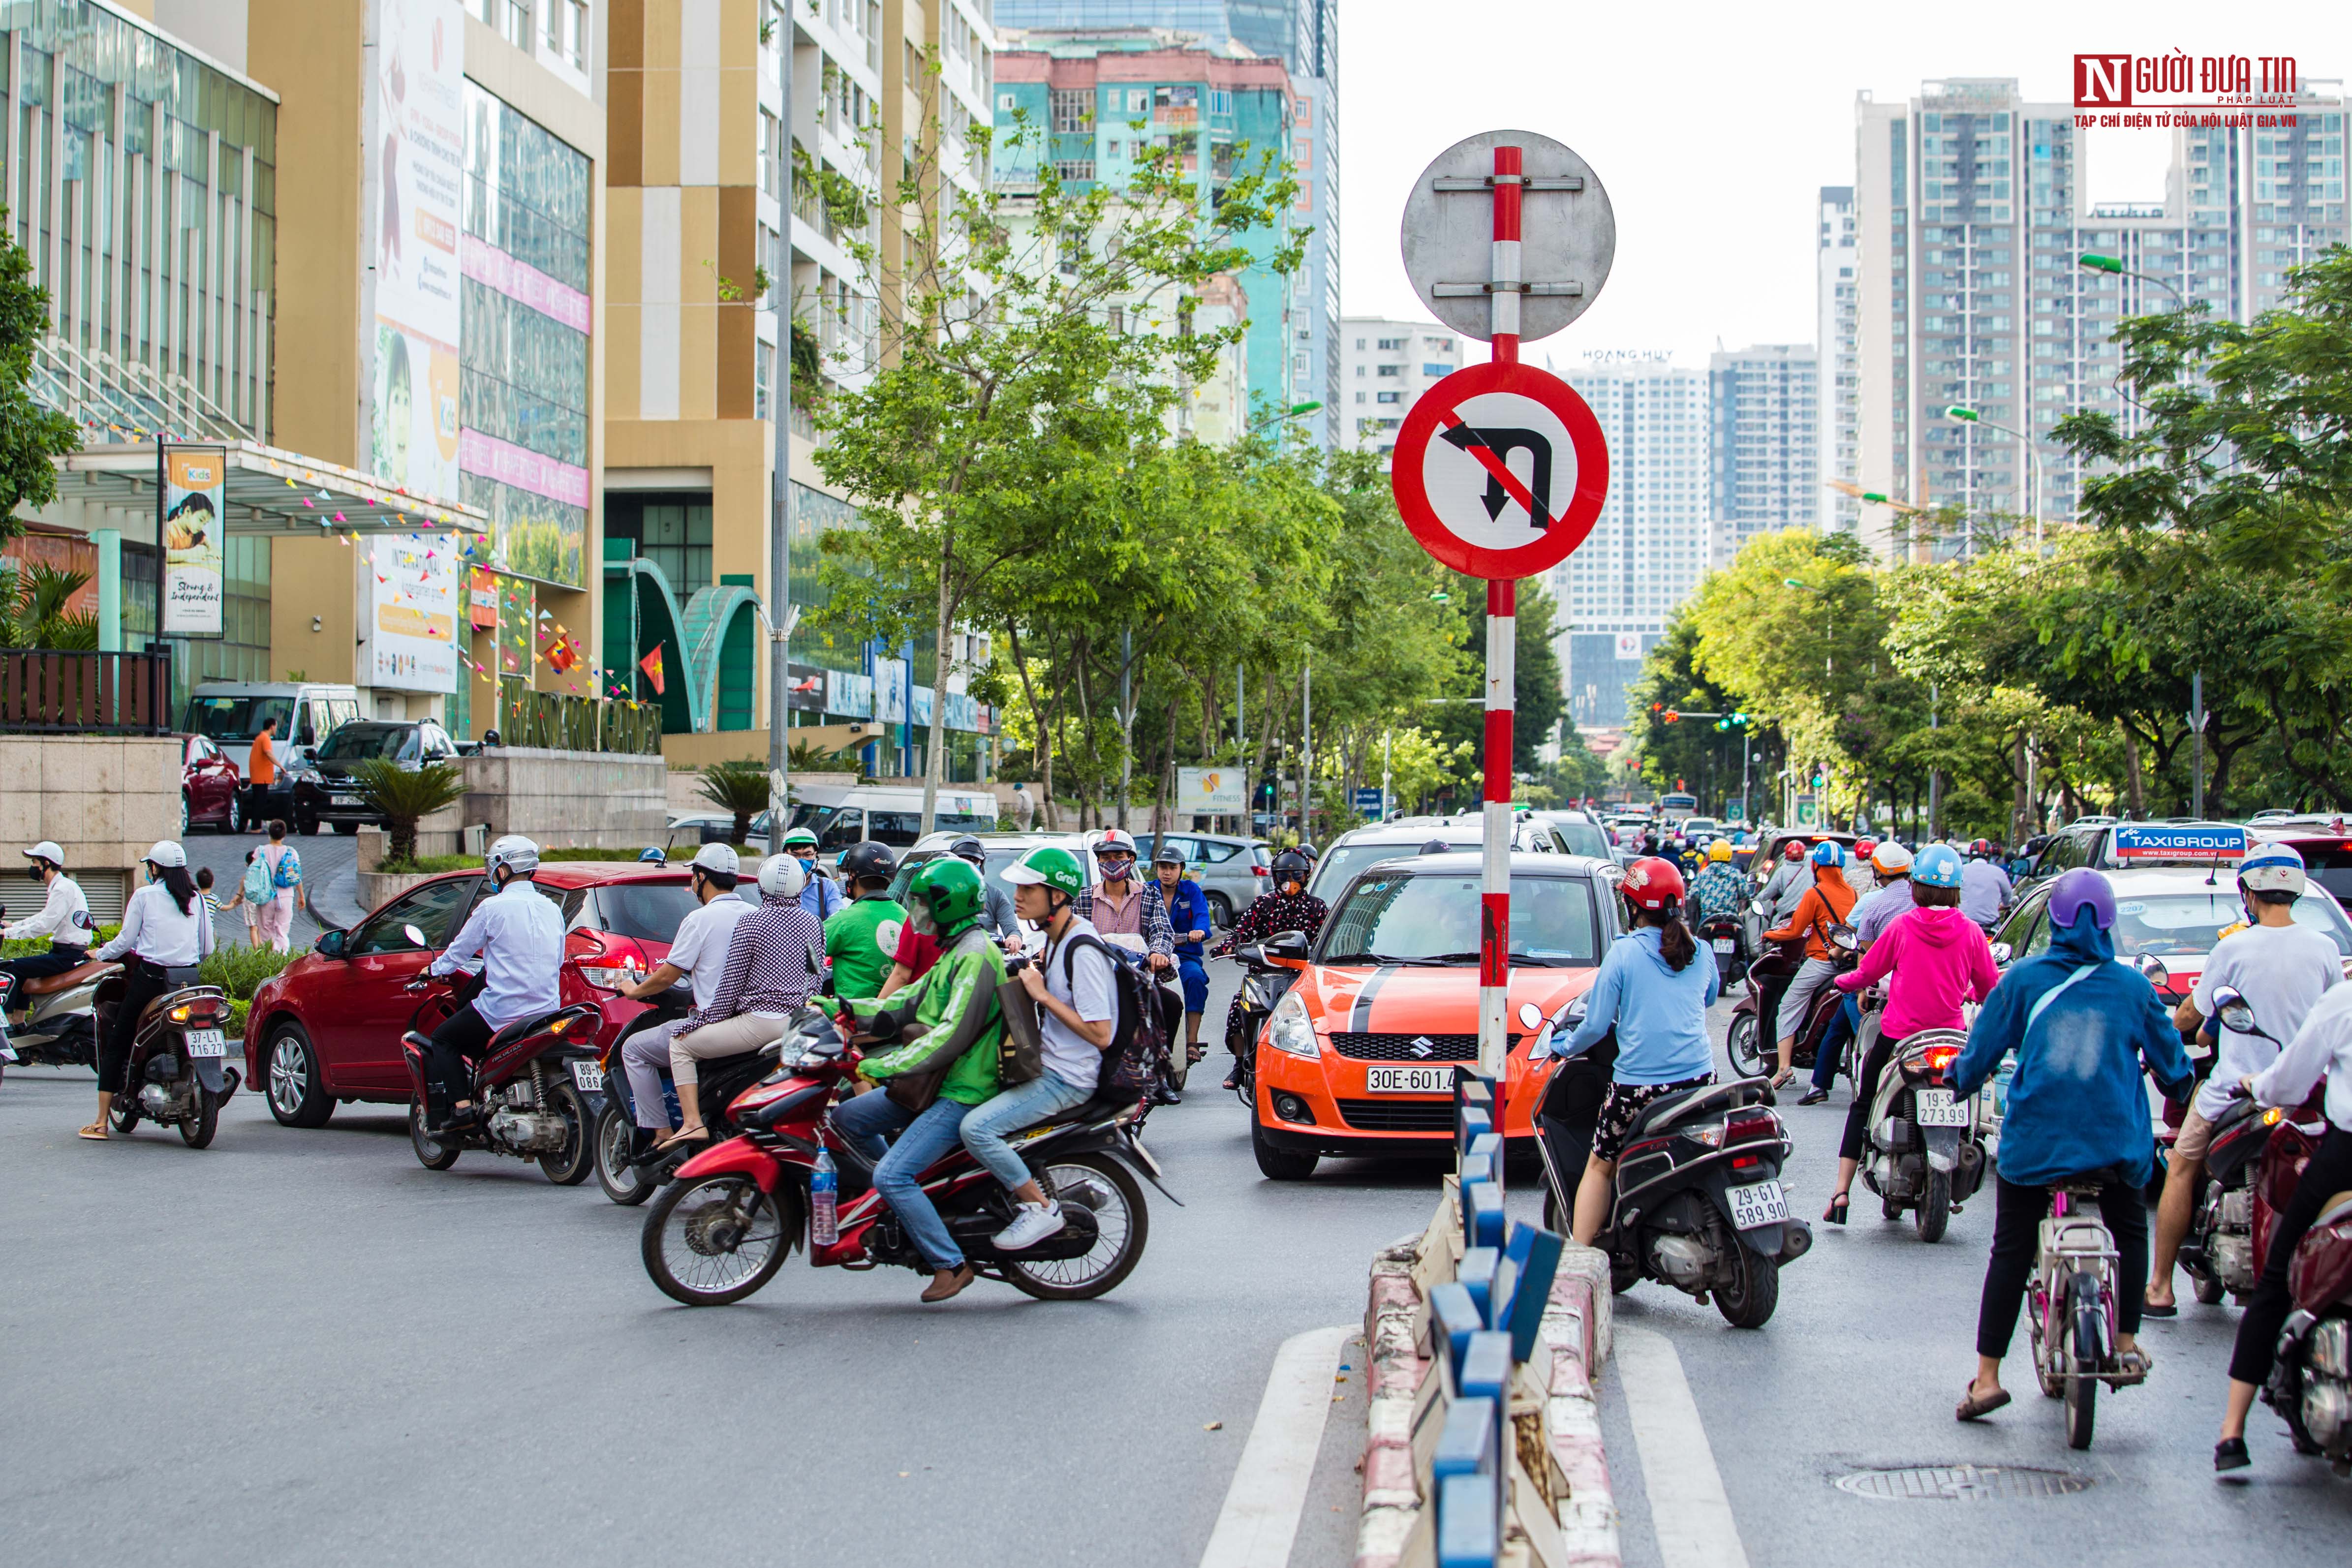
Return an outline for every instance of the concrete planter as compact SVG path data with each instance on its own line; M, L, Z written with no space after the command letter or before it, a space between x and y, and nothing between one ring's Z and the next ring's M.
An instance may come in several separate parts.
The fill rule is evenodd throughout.
M357 903L363 912L372 913L384 904L435 876L446 873L389 873L369 871L357 873Z

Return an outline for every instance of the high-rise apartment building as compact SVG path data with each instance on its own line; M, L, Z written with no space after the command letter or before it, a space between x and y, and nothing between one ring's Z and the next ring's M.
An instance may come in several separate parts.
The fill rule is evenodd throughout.
M2286 269L2346 239L2344 97L2339 84L2305 82L2292 126L2204 126L2168 131L2173 151L2163 202L2093 204L2083 179L2082 146L2070 104L2025 102L2012 78L1932 80L1908 102L1858 101L1856 183L1862 486L1927 507L1958 507L1964 522L1935 549L1944 556L1970 548L1978 517L2026 514L2033 506L2034 467L2000 424L2032 432L2042 460L2043 516L2071 518L2084 471L2047 437L2056 421L2079 410L2108 411L2128 428L2137 414L2113 385L2121 362L2111 331L2120 317L2162 312L2179 298L2246 321L2283 298ZM2162 284L2082 268L2084 253L2112 256ZM1865 507L1864 536L1891 549L1895 517ZM1942 411L1956 403L1978 410L1979 423L1952 421Z
M1293 222L1311 228L1304 264L1292 287L1286 347L1294 401L1318 401L1325 408L1292 426L1325 446L1345 443L1352 430L1352 409L1345 396L1339 273L1339 178L1338 129L1338 0L996 0L995 19L1000 28L1054 31L1157 28L1196 37L1212 47L1235 44L1256 55L1281 60L1288 72L1291 98L1286 152L1302 186Z
M1709 372L1674 366L1664 353L1593 354L1562 373L1595 413L1610 452L1610 489L1602 512L1581 547L1549 576L1557 604L1556 641L1570 719L1580 729L1615 729L1626 720L1626 689L1638 677L1643 655L1708 568L1710 485Z
M1853 187L1822 186L1818 204L1817 269L1817 350L1819 376L1817 476L1820 482L1819 515L1824 528L1853 534L1860 526L1860 501L1832 486L1832 480L1853 486L1858 482L1860 382L1859 361L1858 264Z
M1815 350L1806 345L1762 345L1712 355L1708 378L1711 427L1711 505L1710 565L1726 566L1756 534L1820 526L1819 449L1820 391Z
M1402 421L1425 390L1463 366L1462 340L1451 329L1426 322L1345 318L1341 321L1342 366L1340 447L1349 450L1377 449L1384 457L1393 450Z

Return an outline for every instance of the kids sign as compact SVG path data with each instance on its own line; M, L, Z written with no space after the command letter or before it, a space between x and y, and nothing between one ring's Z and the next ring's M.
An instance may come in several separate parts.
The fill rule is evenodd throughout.
M159 495L161 539L163 559L159 625L160 635L195 638L221 638L224 634L224 549L226 451L220 447L164 446L160 449L163 471Z
M1425 392L1403 421L1392 458L1392 485L1401 514L1414 537L1437 561L1468 577L1507 580L1538 575L1566 559L1589 534L1605 504L1609 455L1596 418L1574 390L1556 377L1523 363L1488 362L1459 370Z

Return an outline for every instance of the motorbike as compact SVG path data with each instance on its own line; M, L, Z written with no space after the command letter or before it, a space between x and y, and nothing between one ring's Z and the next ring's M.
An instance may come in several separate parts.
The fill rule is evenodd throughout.
M207 1147L216 1133L219 1111L242 1082L238 1068L223 1065L227 1052L226 1029L234 1014L228 998L219 988L197 983L197 968L193 966L166 969L172 988L148 1003L139 1020L125 1071L125 1090L113 1097L110 1126L116 1134L130 1133L142 1118L176 1128L189 1147ZM110 1028L129 982L119 970L98 982L93 1003L98 1030Z
M1769 1077L1776 1068L1780 999L1804 960L1797 943L1781 945L1756 958L1744 976L1748 989L1736 1003L1727 1036L1727 1051L1733 1069L1745 1077ZM1804 1019L1793 1029L1792 1069L1801 1071L1810 1070L1846 994L1826 984L1814 992ZM1828 928L1829 942L1838 951L1838 973L1849 971L1859 962L1858 940L1850 925L1839 925Z
M589 1096L602 1096L594 1042L602 1014L593 1003L580 1003L517 1021L499 1030L471 1065L470 1098L487 1118L469 1132L436 1134L429 1129L426 1108L431 1036L417 1028L404 1033L401 1046L414 1092L408 1115L412 1146L420 1163L432 1171L447 1170L467 1148L536 1161L551 1182L568 1186L584 1181L593 1168L594 1115ZM444 987L438 977L423 977L404 988L414 995ZM439 1011L446 1018L453 993L444 988ZM413 926L408 933L414 946L427 946ZM419 1022L436 1004L430 999L419 1008Z
M873 1163L833 1131L828 1110L856 1071L861 1045L887 1043L880 1035L847 1040L821 1008L798 1014L779 1044L780 1064L729 1107L741 1133L688 1159L651 1204L641 1234L641 1260L655 1285L673 1300L696 1307L738 1301L764 1287L794 1248L806 1246L812 1265L861 1270L887 1263L929 1272L900 1221L871 1186ZM1150 1097L1100 1095L1013 1138L1038 1183L1063 1206L1065 1228L1016 1252L999 1251L992 1240L1014 1217L1011 1197L960 1144L923 1175L926 1189L975 1272L1044 1300L1086 1300L1107 1294L1130 1274L1146 1248L1149 1218L1138 1173L1174 1202L1140 1137ZM834 1206L830 1214L812 1202L820 1192ZM837 1191L822 1185L837 1171Z
M1696 933L1702 946L1713 954L1718 967L1720 989L1727 995L1746 979L1751 962L1744 922L1735 914L1720 914L1696 922Z
M0 1072L8 1064L95 1067L98 1033L94 1002L100 982L121 972L119 965L92 960L60 974L25 980L11 973L0 972Z
M1780 1268L1803 1256L1813 1240L1809 1224L1790 1215L1779 1175L1792 1148L1767 1079L1754 1076L1669 1096L1647 1106L1629 1131L1613 1175L1608 1218L1593 1242L1610 1257L1612 1290L1622 1292L1644 1278L1665 1283L1715 1307L1736 1328L1760 1328L1777 1308ZM1537 1142L1547 1181L1545 1225L1565 1233L1573 1212L1575 1183L1562 1172L1552 1127ZM1551 1040L1580 1019L1573 1002L1542 1028L1530 1047L1531 1059L1552 1054ZM1561 1128L1561 1143L1591 1145L1591 1126Z
M2025 1302L2032 1357L2039 1386L2045 1396L2063 1399L2069 1447L2087 1450L2093 1438L2098 1385L2128 1386L2143 1375L2125 1372L2116 1351L2119 1253L2095 1204L2100 1186L2095 1178L2060 1183L2053 1193L2051 1213L2039 1223L2036 1263Z
M1240 992L1242 1012L1241 1042L1235 1071L1237 1097L1244 1106L1255 1106L1255 1046L1276 1003L1298 977L1309 946L1305 932L1287 931L1275 934L1263 943L1240 948L1235 955L1243 961L1245 971Z
M1909 1209L1919 1239L1933 1244L1944 1236L1949 1218L1979 1188L1990 1163L1976 1124L1976 1097L1959 1098L1944 1080L1968 1041L1964 1030L1922 1030L1906 1038L1883 1070L1871 1103L1859 1173L1867 1189L1881 1197L1884 1218L1896 1221ZM1867 1012L1855 1054L1864 1055L1877 1016Z
M593 1141L595 1175L606 1197L616 1205L634 1206L643 1203L686 1158L709 1145L698 1142L680 1150L638 1155L635 1151L635 1108L622 1060L623 1045L636 1034L686 1016L692 1007L692 988L683 980L650 999L647 1009L627 1023L592 1063L575 1068L575 1082L584 1092L602 1092L603 1107L596 1118ZM717 1142L740 1132L728 1112L734 1099L774 1067L780 1048L771 1044L755 1051L704 1061L698 1067L704 1122ZM672 1128L681 1124L681 1113L667 1071L663 1071L664 1120Z

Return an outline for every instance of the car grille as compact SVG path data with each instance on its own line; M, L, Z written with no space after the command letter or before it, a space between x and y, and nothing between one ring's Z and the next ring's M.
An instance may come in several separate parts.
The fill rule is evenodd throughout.
M1440 1034L1423 1035L1338 1031L1328 1037L1337 1054L1352 1060L1422 1063L1472 1062L1477 1059L1477 1041L1475 1034ZM1516 1051L1525 1037L1511 1033L1507 1037L1510 1050ZM1424 1040L1427 1050L1415 1049Z
M1350 1126L1362 1131L1430 1133L1452 1133L1454 1124L1454 1107L1450 1098L1440 1101L1339 1099L1338 1103L1342 1118Z

